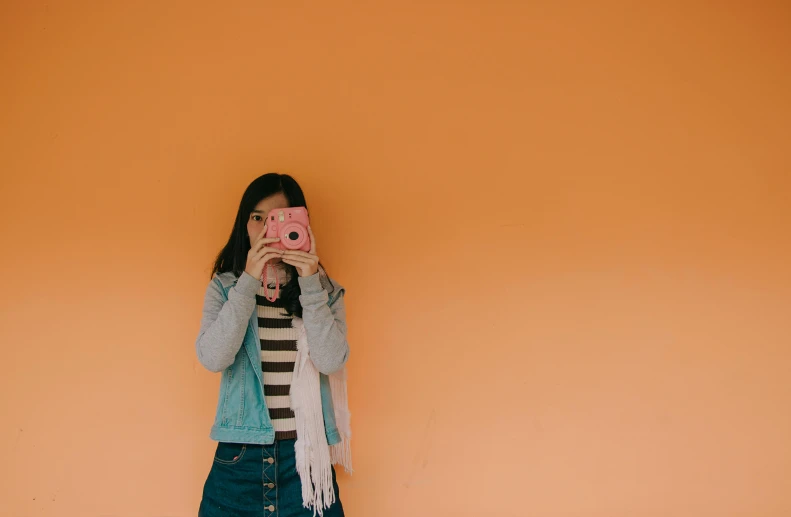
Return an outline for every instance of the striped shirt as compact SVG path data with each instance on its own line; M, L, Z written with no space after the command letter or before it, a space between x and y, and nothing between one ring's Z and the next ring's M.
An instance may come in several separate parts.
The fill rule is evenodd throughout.
M266 298L266 289L262 286L256 295L257 310L265 400L275 431L275 440L291 439L296 438L296 424L293 411L290 406L290 389L297 352L297 332L292 326L292 317L287 314L280 299L270 303Z

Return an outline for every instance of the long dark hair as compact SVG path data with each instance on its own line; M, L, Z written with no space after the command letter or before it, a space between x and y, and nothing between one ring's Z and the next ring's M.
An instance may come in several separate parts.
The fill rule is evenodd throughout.
M307 206L303 191L297 182L290 175L274 173L268 173L257 178L246 189L242 197L232 230L227 243L219 253L213 266L212 275L227 272L233 272L238 278L246 267L247 255L251 247L247 229L247 224L252 212L260 201L270 196L282 193L285 197L290 207ZM300 289L297 270L294 266L284 264L290 280L281 288L281 299L285 309L290 315L302 317L302 307L299 301ZM324 269L321 265L319 268L322 284L331 285Z

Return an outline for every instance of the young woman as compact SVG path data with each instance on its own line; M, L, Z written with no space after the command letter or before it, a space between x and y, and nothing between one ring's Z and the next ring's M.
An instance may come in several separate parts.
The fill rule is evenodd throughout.
M209 437L219 442L204 489L199 517L324 516L344 516L333 464L340 464L351 472L349 411L346 396L345 367L349 354L342 287L327 277L316 254L316 241L308 225L311 247L309 252L279 249L276 238L267 238L267 215L274 209L307 206L302 190L291 176L272 173L256 178L244 192L229 240L217 257L205 298L201 326L196 345L199 361L210 371L222 373L216 417Z

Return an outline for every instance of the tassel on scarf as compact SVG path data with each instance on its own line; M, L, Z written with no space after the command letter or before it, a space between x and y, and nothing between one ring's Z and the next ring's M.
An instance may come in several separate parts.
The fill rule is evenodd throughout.
M346 383L346 372L345 368L329 377L338 430L342 438L341 442L330 447L327 441L322 408L319 373L309 357L309 346L302 319L294 318L293 325L298 331L296 363L291 388L291 406L294 411L297 430L297 439L295 443L296 467L302 483L303 507L314 509L314 515L323 516L323 510L330 507L335 501L331 464L341 464L347 472L352 473L350 440L351 434Z

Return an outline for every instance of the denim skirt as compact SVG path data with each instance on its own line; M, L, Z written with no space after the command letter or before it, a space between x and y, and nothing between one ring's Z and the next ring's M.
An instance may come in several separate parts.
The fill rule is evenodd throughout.
M296 470L294 445L296 440L278 440L272 445L235 444L219 442L213 463L204 487L198 517L305 517L314 515L313 509L303 508L301 480ZM332 473L336 502L323 512L324 517L344 517L334 467Z

